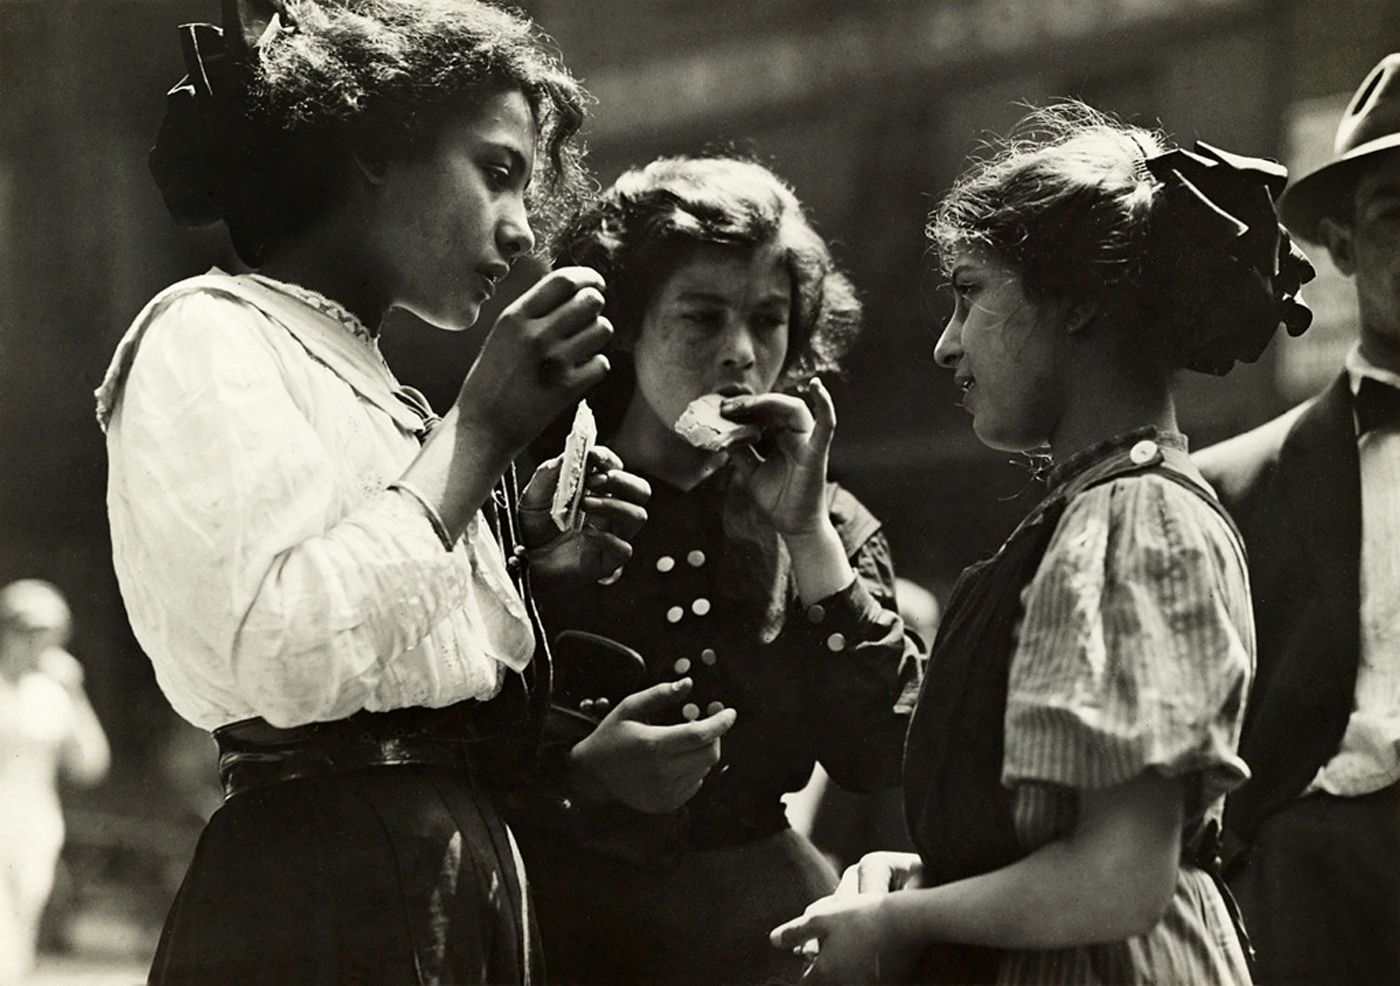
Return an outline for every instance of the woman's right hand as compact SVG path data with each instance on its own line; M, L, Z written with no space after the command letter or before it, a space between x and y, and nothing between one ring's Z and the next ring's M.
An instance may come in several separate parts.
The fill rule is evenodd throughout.
M521 450L583 393L601 381L610 368L603 350L612 335L612 325L601 315L604 305L604 278L591 268L574 266L552 270L506 308L496 320L462 386L456 404L463 425L481 429L512 454Z
M735 724L736 712L728 708L701 719L674 725L655 725L654 721L673 711L686 698L693 684L688 677L678 681L661 683L631 695L619 703L588 736L573 747L571 754L575 782L581 795L599 800L615 800L644 813L665 813L677 810L698 792L707 774L720 758L720 739Z

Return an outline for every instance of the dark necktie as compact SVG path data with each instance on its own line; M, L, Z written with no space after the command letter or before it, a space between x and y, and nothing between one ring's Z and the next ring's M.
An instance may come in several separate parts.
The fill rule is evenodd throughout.
M1370 377L1363 377L1354 404L1358 426L1358 438L1371 430L1384 427L1400 430L1400 389Z

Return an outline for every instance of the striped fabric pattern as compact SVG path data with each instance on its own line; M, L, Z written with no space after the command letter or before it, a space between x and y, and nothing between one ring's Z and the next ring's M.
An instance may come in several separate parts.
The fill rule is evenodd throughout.
M1148 472L1121 478L1073 494L1035 578L1023 593L1024 615L1010 672L1002 782L1015 789L1016 832L1028 852L1070 832L1076 820L1078 791L1120 784L1150 769L1185 780L1187 829L1222 814L1224 794L1248 778L1248 769L1236 753L1253 662L1254 637L1247 577L1227 524L1198 495ZM1004 960L999 981L1005 984L1248 984L1249 974L1223 902L1207 874L1184 866L1166 916L1151 932L1128 941L1053 951L1012 953Z

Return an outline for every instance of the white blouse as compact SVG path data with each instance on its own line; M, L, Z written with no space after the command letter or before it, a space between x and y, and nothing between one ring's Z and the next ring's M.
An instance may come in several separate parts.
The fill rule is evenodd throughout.
M523 669L533 653L533 636L523 603L511 585L498 547L480 513L448 553L421 505L405 493L387 490L418 454L417 417L392 395L396 383L371 338L352 317L328 303L313 308L305 293L266 279L213 273L178 284L153 300L128 331L96 396L109 452L108 502L116 573L134 633L153 663L158 683L177 713L206 730L256 715L281 728L408 706L437 707L498 692L504 668Z

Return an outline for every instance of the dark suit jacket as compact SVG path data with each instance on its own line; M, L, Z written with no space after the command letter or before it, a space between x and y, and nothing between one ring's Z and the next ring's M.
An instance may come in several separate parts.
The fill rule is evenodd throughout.
M1258 644L1257 676L1248 704L1241 750L1253 777L1227 801L1226 826L1232 835L1248 843L1262 819L1293 802L1338 748L1353 704L1359 652L1360 477L1351 395L1345 373L1319 396L1263 426L1199 453L1195 460L1241 528L1248 552Z

